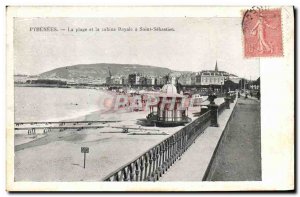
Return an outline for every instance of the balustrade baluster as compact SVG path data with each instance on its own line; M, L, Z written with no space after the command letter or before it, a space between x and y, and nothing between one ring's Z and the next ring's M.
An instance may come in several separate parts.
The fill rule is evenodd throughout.
M149 168L148 181L151 181L152 172L153 158L152 150L150 150L149 155L150 155L149 160Z
M176 136L175 151L175 157L174 162L178 159L179 147L179 141L180 137L179 132Z
M181 157L184 151L184 145L183 147L184 139L184 132L181 132L180 139L180 153L179 151L180 157Z
M164 174L166 170L168 165L168 145L169 139L167 139L166 141L165 139L164 148L164 157L163 168L163 172Z
M157 146L156 155L156 180L158 180L160 172L160 145Z
M193 129L195 128L191 127L190 134L191 132L190 139L189 146L192 144L193 140Z
M184 139L183 144L183 152L185 152L187 148L186 147L187 138L187 134L186 130L184 130L183 135Z
M176 161L179 157L180 145L180 133L178 133L176 141L176 159L175 159Z
M161 174L165 173L164 172L165 160L165 147L166 141L163 141L162 146L162 150L161 148L162 152L161 159L162 159L161 164Z
M176 153L175 151L176 151L175 147L176 143L176 138L174 134L173 138L172 149L172 157L171 164L172 166L175 161L175 157Z
M156 182L157 181L159 177L160 165L160 153L159 155L160 150L160 146L159 144L156 148L156 168L155 173L156 171L155 175L156 173L155 178Z
M119 181L119 176L117 172L114 177L114 181Z
M174 136L172 136L170 140L170 153L169 157L170 155L169 164L169 168L172 164L173 154L173 148L174 140Z
M183 130L182 134L181 143L181 156L183 154L185 150L183 149L185 148L184 145L185 140L184 142L185 138L185 134Z
M156 148L154 148L153 150L152 148L153 160L153 164L152 168L153 166L152 173L152 178L151 176L153 182L155 180L156 166Z
M172 135L170 139L169 138L168 149L168 157L167 170L170 166L171 164L171 160L172 148L171 150L172 146L172 142L173 138Z
M177 135L172 136L174 137L174 139L172 149L172 164L173 164L176 158L176 145Z
M124 168L123 171L124 177L124 181L129 181L129 175L128 168Z
M163 147L164 143L163 141L160 145L159 156L159 177L163 176L162 175L163 160Z
M124 181L124 171L122 170L121 169L120 174L119 181Z
M146 153L145 158L145 170L144 181L148 179L148 173L149 159L149 155L150 154Z
M156 153L156 165L155 176L155 180L158 180L159 174L159 149L160 151L159 146L160 148L159 144L156 148L155 155Z
M183 129L181 143L181 148L183 154L184 151L184 147L185 133Z
M129 171L130 181L134 181L134 172L133 168L132 163L129 165Z
M146 156L142 156L140 160L140 171L141 169L140 176L140 181L143 181L143 177L144 165L144 157Z
M185 141L186 141L185 150L187 150L188 146L188 131L184 131L186 132L185 137L186 138Z
M135 167L135 174L136 178L135 176L135 181L139 181L139 174L140 172L139 168L139 164L138 160L137 160L134 165Z
M174 162L178 159L179 147L179 139L180 137L179 132L176 136L176 140L175 143L176 141L175 146L175 155Z

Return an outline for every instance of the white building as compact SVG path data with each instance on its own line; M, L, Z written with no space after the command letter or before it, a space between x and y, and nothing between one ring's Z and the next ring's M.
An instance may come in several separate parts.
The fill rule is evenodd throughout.
M224 71L220 71L219 72L218 67L216 62L215 69L216 70L206 70L202 71L196 75L196 85L223 85L225 81L229 79L229 76L230 74Z

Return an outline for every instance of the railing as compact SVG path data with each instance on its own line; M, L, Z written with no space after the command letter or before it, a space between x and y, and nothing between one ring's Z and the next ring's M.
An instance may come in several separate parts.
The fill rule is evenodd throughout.
M188 148L195 140L210 124L210 111L208 111L202 115L194 121L189 124L177 132L158 144L147 151L136 159L130 162L104 178L104 181L157 181Z

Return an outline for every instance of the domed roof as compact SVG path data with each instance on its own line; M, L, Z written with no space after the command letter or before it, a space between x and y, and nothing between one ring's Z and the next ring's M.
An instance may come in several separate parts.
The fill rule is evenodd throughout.
M162 87L162 91L163 93L172 94L177 94L177 90L175 86L172 84L166 84Z

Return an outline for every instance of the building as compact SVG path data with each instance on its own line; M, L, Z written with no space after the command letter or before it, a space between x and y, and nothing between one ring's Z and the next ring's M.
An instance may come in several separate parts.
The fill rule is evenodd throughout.
M167 82L167 78L165 75L164 77L160 76L156 78L156 85L165 85Z
M110 69L108 73L109 75L110 76L106 77L106 84L111 85L122 85L127 84L127 80L126 77L122 76L112 76L111 71L110 73Z
M106 84L112 84L112 75L110 69L108 69L108 73L109 75L110 76L106 77Z
M123 78L119 76L110 76L112 77L107 77L106 80L106 84L111 85L121 85L125 83L123 82L125 82Z
M215 70L206 70L202 71L196 75L196 85L201 85L205 86L212 85L224 85L225 81L229 79L230 74L224 71L220 71L219 72L217 63L216 61Z
M198 73L197 74L195 77L195 84L193 85L201 85L201 80L202 76L201 73L202 72Z
M170 76L170 81L172 85L176 85L177 83L177 81L176 76Z
M194 74L184 74L180 76L178 80L178 84L179 83L182 85L192 85L192 75Z
M251 82L249 86L249 89L254 90L260 90L260 77L256 80Z
M127 85L128 83L128 77L124 76L121 77L122 83L123 85Z
M123 83L123 80L121 76L112 76L111 79L111 84L120 85L124 84Z
M27 81L29 77L26 75L14 75L14 83L26 83L26 81Z
M128 79L128 84L131 85L139 85L140 83L140 77L141 75L137 73L132 73L134 74L129 74Z
M156 80L155 77L152 76L148 76L147 79L147 85L156 85L156 82L155 84Z
M228 91L233 91L239 89L239 83L237 83L234 81L230 79L228 80L226 80L223 87L223 90L227 92Z
M136 85L147 85L147 77L146 77L142 75L140 75L139 78L139 83Z
M192 74L191 75L191 85L195 85L196 83L196 74L194 73Z

